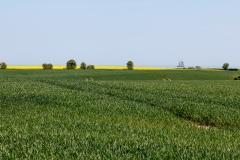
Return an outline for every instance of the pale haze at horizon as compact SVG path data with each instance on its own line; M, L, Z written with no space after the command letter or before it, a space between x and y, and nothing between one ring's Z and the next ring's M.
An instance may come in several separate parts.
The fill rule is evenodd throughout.
M72 59L76 60L78 65L83 61L88 64L101 65L126 65L127 61L132 60L136 66L170 66L174 67L179 60L183 60L186 66L204 66L221 67L224 62L230 63L230 67L240 67L240 1L236 0L215 0L209 1L205 0L193 1L189 0L177 1L142 0L134 1L125 0L117 1L99 1L95 0L87 1L80 1L74 0L66 1L62 0L36 1L25 0L25 1L10 0L10 1L0 1L0 62L4 61L9 65L40 65L43 63L51 63L54 65L65 65L68 60Z

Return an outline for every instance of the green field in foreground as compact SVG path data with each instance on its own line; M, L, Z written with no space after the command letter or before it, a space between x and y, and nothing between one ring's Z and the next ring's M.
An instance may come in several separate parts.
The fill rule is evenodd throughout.
M190 70L138 71L107 71L95 70L87 71L77 70L55 71L32 71L0 70L0 159L222 159L240 159L240 100L239 95L240 81L232 81L229 77L238 72L222 72Z

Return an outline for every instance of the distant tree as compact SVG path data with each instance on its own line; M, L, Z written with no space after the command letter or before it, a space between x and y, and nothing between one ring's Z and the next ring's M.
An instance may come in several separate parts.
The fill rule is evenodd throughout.
M224 63L222 67L224 70L227 70L229 66L229 63Z
M42 66L44 70L48 69L52 69L53 67L53 65L51 63L47 64L48 63L43 63Z
M89 65L88 64L87 69L95 69L95 66L93 65Z
M86 63L82 62L80 66L80 69L82 69L86 70L87 68L87 67Z
M195 69L200 70L201 70L201 67L200 66L196 66Z
M77 65L76 66L76 61L72 59L70 60L66 63L66 68L69 69L75 69Z
M47 67L48 67L46 63L43 63L42 65L43 69L47 69Z
M6 69L7 68L7 64L5 62L1 62L0 65L0 69Z
M228 71L238 71L238 68L228 68Z
M50 62L48 65L48 69L53 69L53 66Z
M132 61L128 61L127 64L127 69L129 70L133 70L134 65Z

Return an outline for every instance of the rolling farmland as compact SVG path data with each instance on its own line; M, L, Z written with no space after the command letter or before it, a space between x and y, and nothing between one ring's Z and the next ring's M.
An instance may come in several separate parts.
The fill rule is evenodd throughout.
M184 70L143 71L104 71L99 70L83 71L79 70L31 71L6 70L0 72L0 159L7 159L126 159L240 159L240 98L239 94L240 86L239 81L232 81L229 77L237 72Z

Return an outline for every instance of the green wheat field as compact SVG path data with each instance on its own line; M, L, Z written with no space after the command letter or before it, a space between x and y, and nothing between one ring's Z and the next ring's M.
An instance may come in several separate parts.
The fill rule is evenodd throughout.
M0 159L139 159L240 159L240 81L232 81L229 77L238 72L229 71L185 70L139 71L83 70L31 70L27 71L21 70L0 70Z

